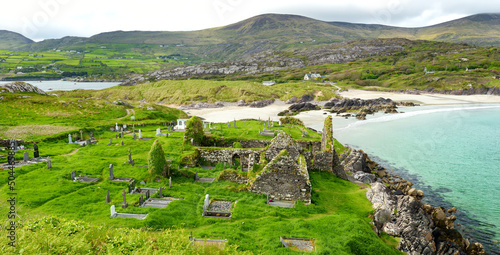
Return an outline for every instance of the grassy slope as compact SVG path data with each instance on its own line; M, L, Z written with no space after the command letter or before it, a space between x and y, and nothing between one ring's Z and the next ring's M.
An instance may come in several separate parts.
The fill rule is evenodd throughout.
M20 221L25 227L18 229L19 246L15 252L42 253L108 253L133 251L137 252L162 253L175 250L179 253L206 253L211 251L194 249L187 245L187 232L193 232L196 238L227 238L230 245L235 245L227 250L228 254L247 251L266 254L295 254L279 245L279 236L312 237L316 239L319 253L354 254L395 254L399 253L377 237L371 229L368 216L372 211L370 203L365 199L365 191L358 186L339 179L327 173L310 173L313 190L313 205L305 206L299 203L295 209L266 207L264 196L242 191L243 186L227 182L215 182L211 184L193 183L191 179L178 174L173 179L173 187L164 191L165 195L185 198L172 202L167 209L142 208L134 207L139 195L127 195L127 200L131 206L125 210L121 208L121 191L127 185L108 181L108 165L113 162L115 176L130 177L140 180L149 179L145 168L126 165L128 147L132 149L132 156L138 165L146 165L147 154L153 141L134 141L129 133L124 139L125 146L120 146L118 140L111 146L104 145L117 133L96 129L95 135L101 142L97 145L84 147L67 143L65 139L45 139L39 143L41 156L54 158L52 169L47 170L44 163L32 165L16 170L17 209ZM213 198L237 201L232 220L201 218L203 196L207 193ZM228 138L237 137L271 139L258 135L256 131L260 125L255 121L239 121L236 129L221 125L212 130L212 134ZM177 169L181 156L192 153L192 147L182 147L182 133L178 132L169 137L159 137L168 159L173 157L173 169ZM109 205L104 202L106 190L110 191L112 203L116 205L118 212L149 213L148 219L142 221L131 219L113 219L109 217ZM7 171L0 171L0 213L6 216L7 186ZM97 184L84 184L68 180L72 169L77 175L101 177ZM218 165L214 171L195 167L184 172L189 176L198 171L201 176L217 176L223 165ZM310 134L310 138L301 138L300 127L273 127L288 132L296 139L319 139L319 134ZM154 137L156 125L149 125L142 129L143 137ZM51 123L42 116L31 116L29 122ZM4 236L0 240L0 252L10 251ZM148 187L168 186L168 180L148 183ZM70 117L76 123L85 120L84 116L77 115ZM28 107L18 113L28 115L33 109ZM122 122L114 116L103 122ZM53 104L51 101L38 104L38 108ZM90 121L89 125L101 125L99 121ZM69 99L70 91L64 98ZM20 160L21 151L16 157ZM57 219L40 218L45 216Z

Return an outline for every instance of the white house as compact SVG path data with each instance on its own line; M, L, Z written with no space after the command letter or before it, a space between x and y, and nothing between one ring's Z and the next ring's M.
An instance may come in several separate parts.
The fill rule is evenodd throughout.
M306 75L305 73L304 80L321 80L322 78L323 77L319 74L315 73L307 73Z
M186 122L189 120L187 119L177 119L177 123L175 127L173 128L179 130L184 130L186 127Z

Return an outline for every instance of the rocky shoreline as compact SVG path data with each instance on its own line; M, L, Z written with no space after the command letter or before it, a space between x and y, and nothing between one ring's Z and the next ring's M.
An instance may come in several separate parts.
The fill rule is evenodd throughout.
M452 214L458 210L454 207L447 210L442 207L436 207L420 202L424 196L423 191L412 188L413 184L397 175L391 173L377 163L373 161L361 150L348 149L348 151L341 155L340 159L345 171L352 182L361 183L367 183L371 185L366 195L375 210L373 218L373 223L378 234L382 231L392 236L396 236L401 238L398 249L411 255L424 254L486 254L482 244L477 242L473 242L463 237L461 233L455 229L456 216Z

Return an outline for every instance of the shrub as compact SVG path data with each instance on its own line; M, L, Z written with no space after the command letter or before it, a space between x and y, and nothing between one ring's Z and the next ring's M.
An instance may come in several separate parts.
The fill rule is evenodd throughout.
M195 144L199 144L203 141L204 137L203 123L202 122L200 118L196 116L192 116L186 123L186 127L184 143L192 139Z
M166 174L168 166L165 158L165 154L163 149L158 139L157 138L153 144L150 151L149 150L148 159L148 170L151 175L160 175L165 176L168 174Z

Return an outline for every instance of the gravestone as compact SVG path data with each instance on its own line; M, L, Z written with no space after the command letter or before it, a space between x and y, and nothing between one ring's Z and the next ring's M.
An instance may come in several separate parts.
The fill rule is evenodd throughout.
M161 128L160 127L156 129L156 135L161 135Z
M206 194L204 201L203 209L203 213L202 216L205 216L207 214L207 210L209 206L210 202L209 198L209 194Z
M126 129L127 127L127 125L125 124L123 124L123 129Z
M121 142L122 147L124 144L123 139Z
M110 164L109 167L109 180L113 180L114 179L113 168L113 164Z
M68 134L69 144L70 144L74 143L72 142L72 138L71 134Z
M122 208L124 209L128 207L128 203L126 201L126 193L124 188L122 193L123 197L123 201Z
M90 140L95 140L93 132L90 132Z
M146 192L146 195L145 199L148 200L150 196L150 192L148 189Z
M115 131L118 132L119 130L118 124L116 122L115 124Z
M71 171L71 180L74 181L76 177L76 172L75 171Z
M194 181L196 181L198 180L198 172L197 171L195 172Z
M142 139L141 129L139 129L139 139Z
M139 199L139 206L140 206L144 203L142 194Z
M229 128L231 126L229 122L227 125Z
M279 124L280 127L282 124L280 119L278 124Z
M81 134L80 141L83 141L83 132L84 131L80 130L80 136Z
M124 130L122 127L121 132L121 138L125 137L124 136Z
M128 154L129 159L128 163L132 165L133 167L134 165L134 161L131 156L131 150L129 147Z
M51 169L52 167L51 163L52 159L49 158L51 157L47 157L47 162L46 160L47 165L47 169Z
M112 205L110 208L111 217L115 217L117 213L116 213L115 209L115 205Z
M115 139L118 139L118 134L116 134L115 137Z
M142 127L145 127L145 123L142 123Z
M39 158L39 151L38 146L36 143L33 145L34 149L34 158Z
M24 152L23 155L23 161L25 162L29 161L29 153L28 152Z
M111 202L109 190L107 190L106 201L106 203L110 203Z
M134 131L133 136L133 140L137 140L136 133Z
M170 176L169 178L169 189L171 189L172 184L172 180Z
M163 198L162 189L162 187L160 187L159 190L159 198Z
M19 149L17 141L15 138L13 141L13 146L10 146L14 148L13 149L14 153L18 152L18 147Z
M132 192L132 188L130 184L128 186L128 193L131 194Z
M135 124L133 124L133 133L135 133Z
M107 144L108 146L112 145L112 138L110 138L110 142Z

